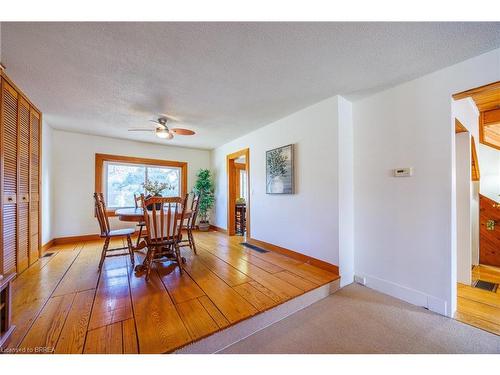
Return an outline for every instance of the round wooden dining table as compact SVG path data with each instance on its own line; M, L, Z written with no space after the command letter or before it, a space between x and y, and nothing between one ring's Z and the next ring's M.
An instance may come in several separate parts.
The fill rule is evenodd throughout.
M120 221L130 222L134 222L138 223L144 221L144 214L143 210L140 206L139 208L127 208L119 209L115 210L115 216L117 216ZM133 247L133 251L143 251L147 246L145 241L141 241L138 245ZM140 264L135 267L135 270L141 272L145 270L144 264ZM184 220L191 216L192 211L189 209L187 207L184 216ZM177 213L179 220L181 213Z
M115 216L117 216L120 221L131 222L142 222L144 219L144 215L143 210L140 206L139 208L129 208L117 209L115 212ZM186 209L184 216L185 219L189 217L191 215L191 211L190 209ZM176 214L180 217L180 213Z

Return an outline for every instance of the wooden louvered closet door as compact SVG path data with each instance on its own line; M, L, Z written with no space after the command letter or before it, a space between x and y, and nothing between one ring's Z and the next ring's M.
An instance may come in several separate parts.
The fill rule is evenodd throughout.
M2 211L1 215L2 227L2 268L1 273L5 274L16 273L17 251L17 153L18 123L17 125L18 109L18 93L2 78L1 87L2 102L1 113L1 183Z
M31 264L39 258L39 250L41 245L40 240L40 155L40 131L41 127L40 114L32 108L30 112L31 123L30 124L30 189L29 193L30 199L29 212L30 210L29 219L30 223L29 227L30 239L29 244L30 242L29 260Z
M40 241L40 153L41 131L41 114L18 88L5 75L0 69L0 190L0 275L23 272L30 265L37 261L39 257Z
M18 179L17 202L17 231L18 235L17 248L17 272L19 273L25 270L31 262L29 262L29 209L30 167L30 105L23 97L19 96L18 105Z

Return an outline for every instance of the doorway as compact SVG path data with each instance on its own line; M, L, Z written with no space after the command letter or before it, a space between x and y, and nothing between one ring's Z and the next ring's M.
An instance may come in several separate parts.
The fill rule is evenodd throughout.
M456 258L457 262L456 285L457 306L455 318L460 321L500 335L500 304L498 303L500 295L500 213L500 81L490 84L453 95L453 112L455 117L455 151L456 231Z
M227 232L229 236L238 235L249 237L250 235L250 154L248 148L227 155L227 174L228 178L227 223Z

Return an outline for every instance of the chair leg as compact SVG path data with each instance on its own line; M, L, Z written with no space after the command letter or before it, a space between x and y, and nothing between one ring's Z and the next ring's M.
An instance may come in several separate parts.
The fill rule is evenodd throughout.
M100 271L104 262L106 255L107 250L109 246L110 238L108 237L106 237L103 247L101 255L101 257L98 269Z
M155 247L152 247L150 250L148 247L148 252L146 258L144 262L144 264L146 268L146 275L145 277L146 281L149 281L151 269L152 267L153 261L155 254Z
M179 247L178 243L175 243L174 247L176 255L177 261L179 268L181 276L183 274L182 263L182 259L180 251L180 247Z
M131 237L130 235L127 235L127 243L130 257L131 261L132 267L134 267L135 263L133 247Z
M136 247L138 247L140 242L141 237L143 228L143 225L141 225L140 224L139 229L140 227L138 237L136 243Z
M190 246L192 249L195 255L197 255L197 252L195 243L193 233L191 228L189 228L188 231L188 237Z

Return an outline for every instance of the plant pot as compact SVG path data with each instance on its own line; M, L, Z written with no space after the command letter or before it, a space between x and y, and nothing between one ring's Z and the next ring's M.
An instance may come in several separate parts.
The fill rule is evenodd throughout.
M210 227L210 226L209 222L199 222L198 227L200 231L208 231Z
M281 177L282 176L276 176L272 178L270 186L270 192L273 194L282 194L284 190L284 183Z

